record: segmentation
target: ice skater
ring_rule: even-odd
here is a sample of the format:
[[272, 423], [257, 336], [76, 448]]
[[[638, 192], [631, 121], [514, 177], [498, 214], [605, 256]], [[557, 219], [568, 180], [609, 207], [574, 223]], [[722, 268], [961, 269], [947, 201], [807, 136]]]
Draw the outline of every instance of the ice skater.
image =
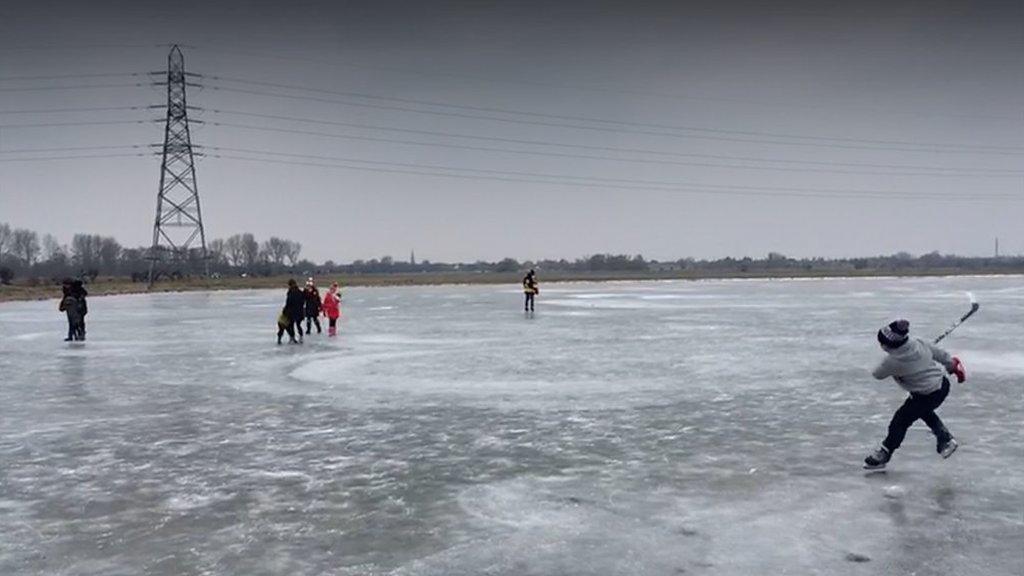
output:
[[328, 318], [328, 337], [336, 336], [337, 330], [337, 321], [341, 314], [340, 303], [341, 305], [341, 295], [338, 283], [334, 282], [327, 293], [323, 296], [322, 311], [324, 316]]
[[84, 300], [84, 296], [78, 297], [86, 291], [83, 286], [80, 291], [74, 289], [74, 283], [69, 279], [64, 281], [62, 288], [62, 298], [59, 305], [59, 310], [66, 313], [68, 324], [68, 332], [65, 341], [75, 341], [84, 340], [85, 336], [84, 323], [84, 313], [87, 309]]
[[312, 278], [309, 278], [306, 283], [304, 291], [305, 305], [305, 313], [306, 329], [305, 334], [310, 335], [312, 324], [315, 324], [318, 334], [323, 333], [319, 319], [322, 304], [319, 293]]
[[525, 297], [524, 306], [524, 310], [527, 312], [534, 312], [535, 295], [539, 294], [539, 287], [534, 268], [529, 270], [529, 271], [523, 279], [522, 284]]
[[305, 297], [294, 279], [289, 279], [286, 301], [278, 321], [278, 335], [277, 340], [280, 345], [282, 337], [286, 331], [289, 335], [291, 344], [303, 342], [302, 323], [305, 313]]
[[879, 448], [865, 458], [865, 468], [873, 470], [883, 469], [904, 440], [907, 431], [913, 423], [919, 419], [923, 420], [935, 435], [937, 440], [937, 452], [944, 458], [951, 456], [958, 447], [957, 442], [934, 411], [942, 404], [949, 392], [950, 384], [946, 373], [955, 375], [960, 384], [966, 380], [965, 368], [959, 358], [952, 356], [946, 351], [922, 339], [909, 337], [909, 321], [901, 319], [889, 323], [878, 331], [877, 340], [887, 355], [873, 371], [873, 376], [880, 381], [892, 376], [898, 385], [909, 392], [909, 396], [892, 417], [886, 437]]
[[87, 300], [88, 292], [84, 286], [84, 282], [80, 279], [74, 279], [71, 284], [71, 294], [77, 299], [78, 309], [78, 313], [80, 317], [77, 327], [77, 338], [80, 342], [86, 340], [86, 317], [88, 313], [88, 307]]

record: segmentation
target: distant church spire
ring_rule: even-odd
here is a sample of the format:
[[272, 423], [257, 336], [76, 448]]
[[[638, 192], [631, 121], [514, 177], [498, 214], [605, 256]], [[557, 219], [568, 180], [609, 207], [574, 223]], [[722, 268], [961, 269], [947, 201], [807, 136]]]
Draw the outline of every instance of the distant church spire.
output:
[[416, 265], [415, 251], [412, 249], [410, 255], [410, 264], [414, 266]]

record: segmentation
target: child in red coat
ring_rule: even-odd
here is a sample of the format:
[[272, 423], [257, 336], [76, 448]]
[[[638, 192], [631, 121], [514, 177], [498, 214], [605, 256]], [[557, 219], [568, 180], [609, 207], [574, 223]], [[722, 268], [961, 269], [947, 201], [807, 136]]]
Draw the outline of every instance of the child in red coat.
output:
[[324, 295], [322, 305], [322, 314], [327, 317], [329, 321], [328, 336], [335, 336], [337, 332], [336, 325], [341, 313], [340, 307], [341, 301], [341, 296], [337, 282], [334, 282], [331, 286], [329, 291]]

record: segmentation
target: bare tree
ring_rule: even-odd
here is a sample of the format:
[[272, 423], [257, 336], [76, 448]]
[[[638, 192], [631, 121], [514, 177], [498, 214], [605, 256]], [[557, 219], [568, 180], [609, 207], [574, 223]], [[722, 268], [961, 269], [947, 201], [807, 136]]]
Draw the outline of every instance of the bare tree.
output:
[[225, 253], [228, 260], [232, 266], [237, 267], [241, 266], [245, 261], [245, 253], [241, 235], [236, 234], [231, 236], [225, 241], [224, 248]]
[[10, 250], [12, 237], [12, 231], [10, 227], [7, 223], [0, 223], [0, 261], [2, 261], [5, 254]]
[[2, 262], [4, 254], [10, 251], [11, 236], [13, 236], [10, 230], [10, 225], [5, 222], [0, 224], [0, 262]]
[[46, 261], [62, 261], [66, 259], [65, 249], [52, 234], [45, 234], [42, 238], [42, 258]]
[[24, 261], [26, 265], [31, 266], [34, 264], [38, 257], [40, 250], [38, 235], [35, 231], [24, 229], [14, 229], [12, 237], [12, 251], [16, 256]]
[[98, 236], [86, 234], [75, 234], [72, 239], [71, 246], [71, 252], [75, 264], [84, 269], [91, 268], [95, 265], [99, 255]]
[[208, 256], [212, 264], [222, 264], [225, 260], [225, 240], [221, 239], [214, 239], [208, 243], [207, 248]]
[[302, 244], [296, 241], [286, 240], [285, 243], [285, 255], [291, 266], [295, 266], [299, 259], [302, 248]]
[[243, 259], [245, 266], [250, 268], [258, 264], [260, 259], [260, 255], [259, 244], [251, 233], [246, 233], [242, 235], [241, 240]]
[[285, 259], [288, 253], [288, 241], [277, 237], [272, 237], [262, 244], [262, 252], [270, 263], [280, 266], [283, 265]]
[[97, 237], [97, 252], [101, 266], [106, 273], [112, 273], [116, 271], [118, 262], [122, 251], [122, 247], [116, 239], [112, 237]]

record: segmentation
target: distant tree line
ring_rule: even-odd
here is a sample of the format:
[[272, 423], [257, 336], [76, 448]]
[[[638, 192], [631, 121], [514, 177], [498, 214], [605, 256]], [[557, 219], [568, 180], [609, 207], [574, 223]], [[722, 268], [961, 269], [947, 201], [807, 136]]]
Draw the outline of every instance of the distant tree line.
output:
[[[763, 258], [724, 258], [712, 260], [681, 259], [670, 261], [647, 260], [641, 255], [597, 254], [575, 259], [523, 261], [508, 257], [495, 262], [447, 263], [400, 261], [388, 256], [343, 264], [330, 261], [317, 263], [301, 258], [302, 244], [274, 236], [261, 242], [250, 232], [208, 242], [207, 262], [194, 250], [185, 261], [159, 262], [158, 271], [161, 278], [203, 274], [208, 269], [213, 275], [252, 276], [327, 274], [361, 275], [366, 274], [451, 273], [518, 273], [532, 267], [544, 272], [573, 274], [625, 272], [669, 275], [683, 273], [749, 274], [768, 273], [855, 273], [859, 272], [912, 273], [916, 270], [952, 270], [973, 272], [1008, 271], [1024, 272], [1024, 257], [965, 257], [934, 252], [919, 256], [901, 252], [893, 255], [858, 258], [791, 258], [773, 251]], [[150, 251], [148, 247], [128, 248], [121, 246], [115, 238], [88, 234], [75, 234], [69, 245], [60, 244], [54, 236], [0, 224], [0, 283], [8, 284], [16, 277], [27, 283], [57, 282], [64, 277], [118, 276], [143, 281], [148, 277]]]
[[[15, 278], [23, 278], [28, 283], [55, 282], [65, 277], [82, 277], [93, 280], [98, 276], [127, 277], [140, 281], [147, 279], [151, 261], [149, 247], [128, 248], [123, 246], [113, 237], [88, 234], [75, 234], [66, 246], [49, 234], [40, 235], [32, 230], [11, 227], [8, 223], [0, 223], [0, 283], [9, 284]], [[207, 263], [211, 273], [265, 275], [313, 269], [317, 265], [300, 259], [302, 243], [274, 236], [260, 243], [250, 232], [210, 241], [207, 247], [208, 262], [203, 263], [200, 252], [194, 249], [183, 259], [157, 262], [161, 276], [170, 277], [188, 276], [205, 273]]]
[[686, 258], [669, 261], [646, 260], [642, 255], [598, 254], [572, 260], [551, 260], [523, 261], [507, 258], [494, 262], [479, 261], [471, 263], [432, 263], [427, 260], [416, 263], [395, 260], [388, 256], [370, 260], [357, 260], [349, 264], [336, 264], [329, 261], [316, 268], [324, 272], [355, 275], [370, 274], [438, 272], [487, 273], [506, 273], [519, 272], [532, 268], [546, 272], [559, 272], [576, 274], [621, 272], [670, 274], [675, 273], [779, 273], [792, 272], [855, 273], [861, 271], [907, 273], [917, 270], [1000, 271], [1014, 270], [1024, 272], [1024, 257], [965, 257], [934, 252], [916, 257], [904, 252], [888, 256], [831, 259], [822, 257], [795, 259], [772, 251], [764, 258], [741, 258], [727, 257], [713, 260]]

